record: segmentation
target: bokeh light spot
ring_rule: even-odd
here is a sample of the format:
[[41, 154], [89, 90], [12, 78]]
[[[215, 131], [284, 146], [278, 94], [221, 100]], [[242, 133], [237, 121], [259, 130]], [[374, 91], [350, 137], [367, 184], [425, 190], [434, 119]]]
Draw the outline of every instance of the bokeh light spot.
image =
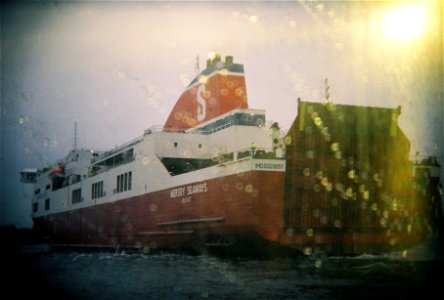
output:
[[305, 247], [303, 250], [304, 255], [308, 256], [312, 255], [313, 251], [314, 250], [310, 247]]
[[311, 228], [310, 228], [306, 230], [306, 235], [309, 237], [313, 237], [314, 233], [314, 230]]

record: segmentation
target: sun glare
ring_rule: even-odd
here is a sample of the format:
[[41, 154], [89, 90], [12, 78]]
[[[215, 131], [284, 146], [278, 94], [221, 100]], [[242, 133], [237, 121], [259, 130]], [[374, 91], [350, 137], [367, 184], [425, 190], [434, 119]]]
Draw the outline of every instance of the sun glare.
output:
[[397, 40], [409, 40], [417, 37], [421, 35], [425, 29], [426, 17], [426, 12], [425, 7], [418, 5], [410, 5], [397, 8], [387, 13], [384, 19], [382, 24], [384, 33], [387, 37]]

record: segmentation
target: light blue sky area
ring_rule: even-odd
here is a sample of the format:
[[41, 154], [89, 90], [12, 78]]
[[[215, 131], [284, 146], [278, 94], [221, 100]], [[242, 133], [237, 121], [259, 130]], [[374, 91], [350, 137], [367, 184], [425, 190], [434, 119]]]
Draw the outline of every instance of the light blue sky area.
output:
[[412, 40], [398, 41], [384, 36], [381, 26], [384, 17], [397, 2], [343, 2], [291, 1], [285, 2], [139, 2], [33, 3], [1, 4], [1, 223], [30, 226], [30, 198], [33, 190], [19, 183], [19, 170], [28, 167], [40, 168], [66, 155], [73, 146], [74, 122], [78, 123], [78, 147], [104, 149], [126, 142], [142, 134], [145, 128], [163, 124], [179, 96], [196, 74], [196, 55], [202, 70], [209, 51], [234, 56], [235, 62], [244, 64], [250, 108], [266, 109], [268, 118], [277, 122], [287, 130], [296, 116], [298, 96], [307, 101], [323, 101], [322, 82], [327, 77], [330, 87], [330, 100], [336, 103], [388, 107], [403, 106], [399, 124], [411, 141], [413, 154], [417, 151], [424, 155], [442, 155], [443, 68], [442, 51], [442, 7], [432, 1], [428, 8], [428, 17], [424, 33]]

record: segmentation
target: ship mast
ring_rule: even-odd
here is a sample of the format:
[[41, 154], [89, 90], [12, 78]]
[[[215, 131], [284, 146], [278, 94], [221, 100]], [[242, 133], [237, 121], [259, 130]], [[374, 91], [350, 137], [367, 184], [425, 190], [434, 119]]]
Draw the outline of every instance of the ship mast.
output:
[[199, 60], [199, 55], [196, 55], [196, 60], [195, 69], [196, 75], [198, 75], [200, 71]]
[[329, 90], [330, 88], [328, 84], [328, 80], [329, 79], [325, 78], [323, 86], [324, 92], [324, 98], [327, 103], [331, 102], [329, 100], [330, 95]]
[[73, 148], [75, 150], [77, 150], [77, 122], [74, 122], [74, 138], [73, 145], [74, 143]]

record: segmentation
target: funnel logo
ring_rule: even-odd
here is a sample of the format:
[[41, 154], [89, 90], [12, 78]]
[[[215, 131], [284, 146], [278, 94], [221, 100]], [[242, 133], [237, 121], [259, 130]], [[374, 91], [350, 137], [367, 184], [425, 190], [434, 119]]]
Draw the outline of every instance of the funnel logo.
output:
[[197, 109], [197, 120], [199, 121], [203, 121], [206, 117], [206, 102], [202, 94], [206, 91], [205, 89], [205, 85], [200, 85], [197, 91], [197, 100], [198, 104]]

